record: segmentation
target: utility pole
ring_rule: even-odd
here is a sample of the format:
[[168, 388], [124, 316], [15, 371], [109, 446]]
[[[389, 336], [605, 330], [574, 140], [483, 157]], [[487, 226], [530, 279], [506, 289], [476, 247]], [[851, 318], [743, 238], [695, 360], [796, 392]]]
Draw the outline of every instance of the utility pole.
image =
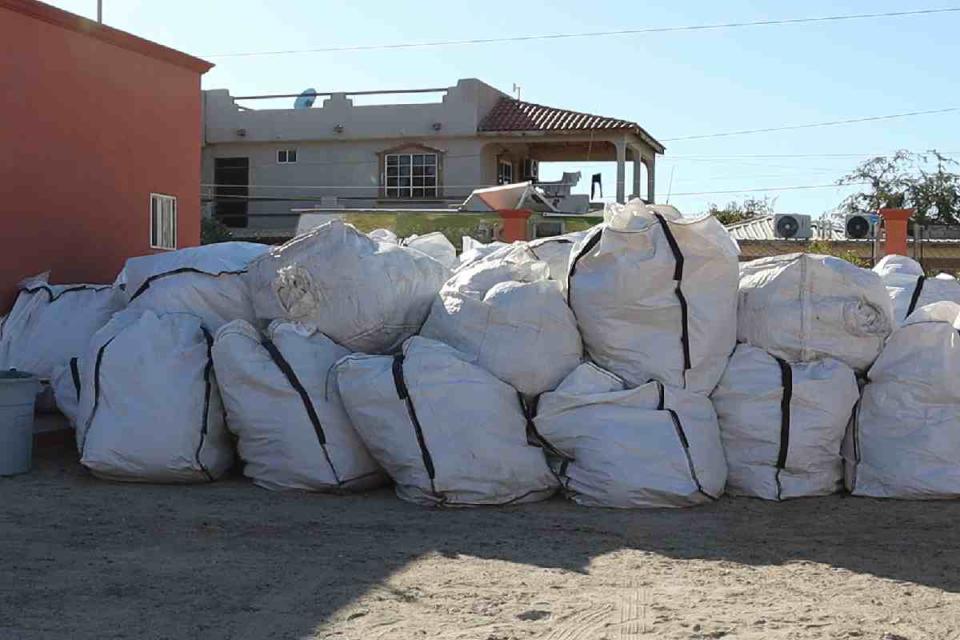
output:
[[97, 22], [101, 24], [102, 24], [103, 20], [102, 19], [102, 0], [97, 0]]

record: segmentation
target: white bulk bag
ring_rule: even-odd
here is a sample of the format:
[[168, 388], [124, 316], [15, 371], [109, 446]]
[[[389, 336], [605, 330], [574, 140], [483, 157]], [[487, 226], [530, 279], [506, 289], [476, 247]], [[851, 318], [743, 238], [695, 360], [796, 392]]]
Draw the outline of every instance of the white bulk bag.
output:
[[495, 252], [510, 245], [510, 244], [498, 241], [487, 243], [481, 242], [468, 236], [462, 236], [462, 248], [457, 269], [462, 268]]
[[718, 418], [729, 471], [727, 493], [776, 500], [807, 496], [827, 495], [839, 491], [843, 482], [843, 464], [839, 449], [859, 395], [855, 372], [840, 361], [829, 358], [807, 363], [788, 363], [757, 348], [741, 344], [736, 349], [719, 384], [711, 396]]
[[456, 248], [444, 234], [440, 232], [433, 232], [422, 235], [415, 234], [404, 239], [402, 245], [418, 250], [435, 259], [448, 269], [452, 269], [457, 266], [459, 262], [457, 257]]
[[396, 492], [402, 499], [428, 505], [451, 506], [492, 505], [535, 501], [550, 496], [557, 486], [540, 448], [527, 443], [527, 423], [517, 391], [465, 359], [463, 355], [445, 344], [416, 336], [404, 343], [402, 353], [393, 357], [350, 355], [337, 364], [338, 383], [347, 413], [372, 454], [396, 482]]
[[584, 363], [571, 373], [556, 390], [541, 396], [534, 424], [566, 491], [577, 503], [588, 506], [627, 508], [676, 507], [696, 505], [716, 499], [723, 492], [726, 470], [716, 416], [708, 398], [654, 381], [629, 389], [623, 380], [591, 363]]
[[355, 432], [343, 408], [332, 372], [333, 365], [349, 352], [318, 332], [281, 321], [272, 322], [264, 339], [250, 323], [238, 319], [223, 326], [216, 334], [212, 352], [217, 379], [227, 414], [228, 427], [238, 438], [237, 445], [239, 456], [245, 462], [244, 473], [260, 486], [273, 490], [294, 489], [323, 491], [358, 490], [382, 484], [384, 476]]
[[400, 244], [400, 240], [396, 234], [391, 230], [384, 228], [378, 228], [366, 233], [370, 238], [379, 242], [385, 242], [395, 244]]
[[757, 347], [789, 362], [807, 362], [826, 357], [836, 358], [856, 370], [865, 370], [873, 362], [894, 325], [892, 305], [880, 277], [873, 272], [832, 256], [796, 253], [763, 258], [745, 263], [741, 266], [737, 328], [739, 340]]
[[388, 242], [378, 242], [339, 220], [333, 220], [274, 249], [250, 265], [248, 276], [258, 317], [265, 319], [285, 319], [312, 326], [350, 350], [371, 353], [392, 352], [409, 336], [418, 332], [429, 311], [433, 299], [450, 272], [438, 262], [423, 253]]
[[635, 199], [626, 205], [611, 206], [606, 213], [607, 222], [591, 229], [572, 249], [567, 294], [581, 331], [586, 354], [602, 367], [624, 378], [631, 385], [644, 384], [653, 377], [668, 385], [708, 394], [718, 381], [736, 341], [736, 303], [738, 247], [715, 217], [684, 218], [671, 207], [650, 207]]
[[526, 247], [518, 246], [505, 253], [501, 260], [484, 259], [458, 272], [442, 288], [421, 331], [421, 335], [444, 342], [464, 353], [473, 361], [524, 394], [535, 395], [554, 388], [582, 360], [582, 345], [575, 318], [567, 305], [558, 283], [546, 279], [546, 264], [536, 260]]
[[51, 378], [56, 368], [65, 365], [71, 358], [84, 352], [90, 339], [124, 304], [123, 296], [111, 285], [76, 284], [72, 285], [49, 285], [46, 273], [19, 282], [20, 292], [12, 309], [0, 327], [0, 371], [12, 368], [32, 373], [41, 378]]
[[553, 280], [560, 282], [563, 289], [566, 288], [570, 254], [574, 245], [588, 234], [587, 230], [562, 235], [534, 240], [528, 243], [531, 251], [537, 258], [547, 263], [549, 268], [549, 277]]
[[960, 303], [960, 282], [948, 274], [942, 273], [933, 278], [926, 277], [922, 266], [911, 258], [894, 254], [890, 254], [881, 259], [873, 269], [881, 278], [892, 301], [895, 319], [899, 326], [915, 309], [940, 301], [948, 301]]
[[95, 335], [81, 361], [81, 394], [77, 417], [76, 438], [82, 464], [98, 476], [114, 480], [144, 482], [192, 482], [211, 481], [221, 476], [233, 463], [233, 450], [223, 419], [223, 409], [214, 374], [210, 351], [212, 339], [197, 316], [179, 313], [159, 315], [152, 311], [126, 310], [115, 315], [108, 324]]
[[850, 436], [845, 442], [844, 453], [847, 460], [847, 485], [852, 494], [876, 497], [923, 499], [960, 497], [960, 305], [950, 302], [939, 302], [918, 309], [891, 335], [879, 357], [871, 368]]
[[267, 251], [268, 245], [243, 242], [225, 242], [127, 259], [123, 274], [130, 308], [166, 313], [185, 312], [201, 317], [208, 332], [214, 332], [222, 325], [235, 319], [255, 320], [252, 299], [241, 276], [251, 261]]

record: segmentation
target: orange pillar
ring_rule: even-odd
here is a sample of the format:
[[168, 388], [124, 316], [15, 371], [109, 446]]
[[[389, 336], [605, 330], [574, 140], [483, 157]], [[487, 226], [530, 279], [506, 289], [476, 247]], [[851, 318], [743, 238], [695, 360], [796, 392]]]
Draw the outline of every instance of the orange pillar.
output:
[[526, 240], [527, 238], [528, 218], [534, 213], [530, 210], [518, 209], [501, 209], [496, 211], [501, 218], [503, 227], [501, 236], [501, 240], [508, 243]]
[[908, 221], [914, 213], [914, 209], [884, 208], [877, 211], [884, 221], [885, 235], [884, 255], [897, 254], [907, 256]]

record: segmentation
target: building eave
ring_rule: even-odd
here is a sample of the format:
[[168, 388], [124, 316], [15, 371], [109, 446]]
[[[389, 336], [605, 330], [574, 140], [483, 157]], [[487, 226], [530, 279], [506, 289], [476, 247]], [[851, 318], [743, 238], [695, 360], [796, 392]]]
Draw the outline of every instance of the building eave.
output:
[[214, 67], [212, 63], [154, 42], [108, 26], [35, 0], [0, 0], [0, 9], [4, 9], [99, 40], [103, 42], [159, 60], [202, 74]]

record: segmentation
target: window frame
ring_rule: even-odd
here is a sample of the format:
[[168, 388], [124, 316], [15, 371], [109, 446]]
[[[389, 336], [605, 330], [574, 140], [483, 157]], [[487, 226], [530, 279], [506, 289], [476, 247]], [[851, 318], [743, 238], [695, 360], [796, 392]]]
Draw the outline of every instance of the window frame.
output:
[[[507, 158], [498, 158], [497, 169], [497, 184], [499, 185], [514, 184], [514, 164], [512, 160]], [[509, 181], [504, 181], [507, 173], [509, 173]], [[508, 172], [504, 171], [505, 168], [509, 168]]]
[[[382, 193], [385, 198], [409, 200], [430, 199], [441, 197], [441, 170], [442, 154], [437, 150], [416, 148], [409, 150], [389, 150], [382, 153], [383, 172], [382, 177]], [[400, 183], [406, 178], [409, 183], [405, 185]], [[426, 170], [432, 166], [432, 175]], [[391, 176], [391, 169], [395, 169], [395, 174]], [[422, 181], [418, 186], [417, 180]], [[421, 169], [418, 175], [417, 168]], [[428, 185], [429, 180], [433, 183]]]
[[[283, 148], [281, 149], [277, 149], [276, 154], [276, 160], [277, 164], [296, 164], [298, 161], [298, 148]], [[282, 160], [280, 154], [284, 154]], [[290, 158], [292, 152], [292, 161]]]
[[[178, 249], [178, 206], [177, 197], [169, 194], [151, 192], [149, 196], [149, 232], [148, 241], [151, 249], [174, 251]], [[172, 205], [167, 213], [170, 217], [169, 222], [172, 227], [172, 231], [165, 231], [163, 217], [165, 213], [162, 207], [164, 203]], [[156, 212], [154, 204], [159, 203]], [[169, 243], [164, 241], [169, 239]]]

